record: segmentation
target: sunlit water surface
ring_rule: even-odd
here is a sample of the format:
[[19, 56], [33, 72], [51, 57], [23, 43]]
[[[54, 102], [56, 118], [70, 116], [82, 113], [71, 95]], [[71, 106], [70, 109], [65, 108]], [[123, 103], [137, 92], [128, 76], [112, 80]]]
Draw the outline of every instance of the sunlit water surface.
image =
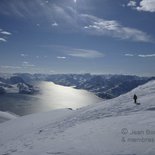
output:
[[88, 91], [75, 89], [71, 87], [68, 87], [57, 85], [51, 82], [40, 82], [36, 84], [39, 89], [40, 89], [40, 93], [36, 95], [30, 95], [14, 94], [10, 94], [0, 95], [0, 111], [9, 111], [15, 113], [19, 115], [24, 115], [38, 112], [42, 112], [52, 110], [52, 109], [69, 108], [75, 109], [102, 101], [102, 99], [89, 92]]

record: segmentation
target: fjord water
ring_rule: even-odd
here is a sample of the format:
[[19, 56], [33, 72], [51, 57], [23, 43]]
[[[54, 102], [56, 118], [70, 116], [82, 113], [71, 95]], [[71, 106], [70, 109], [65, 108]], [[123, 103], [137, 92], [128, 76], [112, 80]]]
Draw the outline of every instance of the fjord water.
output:
[[51, 82], [40, 82], [35, 85], [40, 89], [40, 90], [39, 94], [35, 95], [31, 95], [17, 94], [14, 93], [2, 95], [0, 97], [0, 111], [9, 111], [14, 113], [18, 115], [25, 115], [38, 112], [42, 112], [52, 110], [52, 109], [69, 108], [75, 109], [102, 101], [102, 99], [89, 92], [88, 91], [75, 89], [71, 87], [68, 87], [57, 85]]

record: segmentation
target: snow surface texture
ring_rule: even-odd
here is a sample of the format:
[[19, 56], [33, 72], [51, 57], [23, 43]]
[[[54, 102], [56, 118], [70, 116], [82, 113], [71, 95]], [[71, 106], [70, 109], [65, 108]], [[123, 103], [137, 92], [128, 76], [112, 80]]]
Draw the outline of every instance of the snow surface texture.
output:
[[0, 110], [0, 123], [13, 119], [16, 119], [18, 116], [9, 112], [1, 112]]
[[[152, 81], [144, 85], [140, 86], [128, 93], [111, 100], [105, 101], [101, 103], [85, 107], [74, 111], [69, 109], [56, 110], [49, 112], [29, 115], [0, 124], [0, 155], [71, 155], [155, 155], [155, 85], [155, 81]], [[136, 93], [138, 97], [138, 101], [142, 105], [135, 105], [132, 98], [134, 93]]]

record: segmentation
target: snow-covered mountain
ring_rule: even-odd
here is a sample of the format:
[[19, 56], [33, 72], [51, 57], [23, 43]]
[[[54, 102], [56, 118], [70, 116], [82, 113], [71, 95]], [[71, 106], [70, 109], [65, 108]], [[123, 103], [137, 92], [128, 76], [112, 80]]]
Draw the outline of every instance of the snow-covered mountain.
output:
[[24, 81], [23, 78], [22, 78], [18, 76], [9, 76], [11, 77], [3, 78], [5, 77], [0, 77], [0, 94], [11, 93], [15, 93], [28, 94], [32, 94], [38, 90], [34, 88], [33, 85], [31, 85]]
[[[142, 77], [127, 75], [101, 75], [81, 74], [56, 74], [52, 75], [42, 74], [33, 74], [21, 73], [19, 74], [14, 74], [13, 77], [10, 77], [12, 83], [17, 83], [17, 81], [21, 83], [32, 83], [38, 81], [50, 81], [60, 85], [67, 86], [74, 86], [74, 88], [88, 90], [86, 91], [92, 92], [98, 96], [104, 99], [110, 99], [116, 97], [120, 95], [128, 92], [140, 85], [144, 84], [149, 81], [153, 79], [155, 79], [154, 77]], [[0, 80], [1, 82], [1, 78]]]
[[[155, 113], [155, 81], [152, 81], [140, 86], [129, 92], [116, 98], [75, 110], [66, 109], [56, 110], [49, 112], [29, 115], [22, 117], [0, 124], [0, 153], [3, 155], [46, 155], [50, 154], [69, 155], [154, 155], [155, 153]], [[133, 104], [133, 94], [137, 94], [140, 105]]]
[[129, 75], [100, 75], [82, 74], [60, 74], [58, 75], [50, 75], [46, 77], [46, 80], [54, 82], [54, 83], [66, 86], [73, 86], [78, 89], [82, 89], [87, 90], [94, 93], [98, 96], [104, 99], [110, 99], [116, 97], [120, 95], [128, 92], [140, 85], [145, 83], [155, 78], [151, 77], [153, 78], [147, 77], [141, 77]]

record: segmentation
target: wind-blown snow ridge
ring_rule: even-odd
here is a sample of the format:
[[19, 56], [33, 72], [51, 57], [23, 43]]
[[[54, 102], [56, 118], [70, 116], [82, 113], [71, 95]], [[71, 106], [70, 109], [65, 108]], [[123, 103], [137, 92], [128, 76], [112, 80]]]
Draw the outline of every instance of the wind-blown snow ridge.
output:
[[[95, 105], [91, 105], [74, 111], [69, 109], [55, 110], [50, 112], [30, 115], [26, 116], [0, 124], [0, 155], [46, 155], [50, 154], [71, 155], [115, 155], [120, 154], [153, 155], [155, 154], [155, 150], [154, 146], [155, 142], [155, 120], [154, 121], [155, 113], [155, 81], [151, 81], [146, 84], [141, 86], [140, 86], [128, 93], [120, 96], [114, 99], [105, 101], [101, 103]], [[142, 105], [135, 105], [133, 102], [133, 94], [137, 94], [138, 100]], [[132, 135], [128, 134], [133, 130], [138, 131], [144, 131], [144, 134], [136, 135]], [[152, 138], [152, 142], [146, 141], [142, 142], [140, 138]], [[128, 141], [128, 138], [133, 138], [138, 139], [138, 142]], [[151, 135], [146, 135], [145, 132], [147, 130], [154, 131]], [[122, 129], [126, 128], [125, 129], [129, 132], [126, 135], [122, 134]], [[125, 141], [122, 141], [122, 138], [125, 138]]]

